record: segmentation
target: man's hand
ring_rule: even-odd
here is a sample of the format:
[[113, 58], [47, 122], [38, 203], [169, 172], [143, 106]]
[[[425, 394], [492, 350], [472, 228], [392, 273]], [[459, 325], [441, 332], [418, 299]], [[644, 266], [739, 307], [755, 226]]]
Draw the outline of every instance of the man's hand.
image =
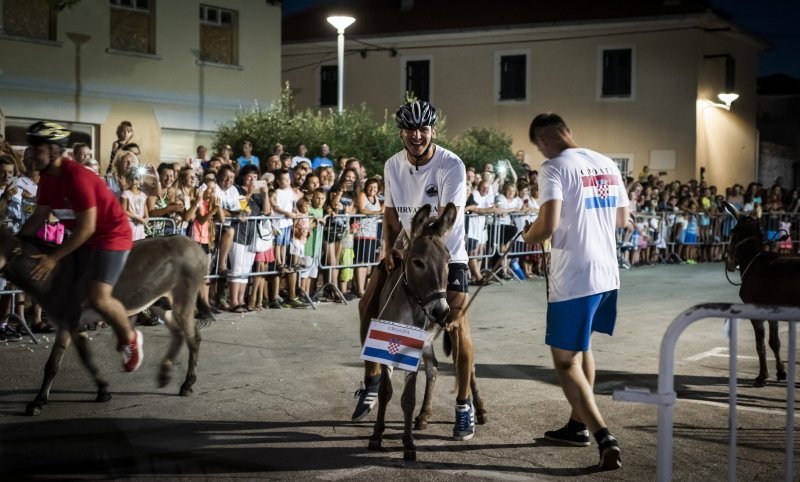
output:
[[35, 266], [31, 272], [31, 276], [34, 281], [42, 281], [46, 279], [55, 267], [58, 261], [58, 259], [52, 256], [44, 254], [32, 255], [31, 258], [35, 259], [39, 259], [39, 263]]

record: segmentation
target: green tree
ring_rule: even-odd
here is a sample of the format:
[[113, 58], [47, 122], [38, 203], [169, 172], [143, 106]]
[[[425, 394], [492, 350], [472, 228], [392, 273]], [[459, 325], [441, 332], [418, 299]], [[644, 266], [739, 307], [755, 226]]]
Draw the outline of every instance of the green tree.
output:
[[[251, 108], [241, 110], [230, 120], [219, 126], [213, 145], [218, 152], [225, 143], [231, 145], [235, 153], [239, 153], [245, 140], [252, 140], [254, 152], [263, 161], [272, 154], [272, 147], [278, 143], [282, 143], [288, 152], [295, 153], [297, 144], [304, 143], [309, 150], [309, 157], [314, 158], [323, 143], [329, 144], [333, 161], [340, 156], [359, 158], [369, 174], [382, 173], [384, 162], [403, 148], [394, 119], [394, 113], [385, 110], [382, 121], [376, 122], [371, 112], [363, 105], [339, 113], [331, 109], [316, 111], [309, 109], [297, 111], [288, 82], [282, 90], [280, 98], [267, 109], [256, 102]], [[440, 115], [437, 125], [437, 144], [453, 150], [469, 165], [481, 168], [483, 163], [512, 158], [510, 137], [493, 129], [473, 127], [451, 140], [447, 138], [445, 131], [446, 118]]]

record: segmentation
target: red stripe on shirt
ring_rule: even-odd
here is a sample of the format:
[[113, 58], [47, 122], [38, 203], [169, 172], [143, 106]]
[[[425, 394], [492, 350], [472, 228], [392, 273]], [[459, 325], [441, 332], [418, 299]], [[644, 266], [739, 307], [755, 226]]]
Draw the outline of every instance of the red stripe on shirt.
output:
[[619, 185], [618, 176], [614, 175], [606, 174], [599, 174], [601, 175], [589, 176], [582, 176], [582, 181], [583, 187], [589, 187], [597, 185], [597, 180], [607, 180], [609, 185]]

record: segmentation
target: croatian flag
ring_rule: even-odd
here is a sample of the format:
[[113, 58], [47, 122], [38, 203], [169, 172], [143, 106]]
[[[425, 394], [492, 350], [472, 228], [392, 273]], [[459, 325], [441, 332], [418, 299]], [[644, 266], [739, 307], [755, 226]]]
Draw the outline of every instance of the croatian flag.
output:
[[360, 358], [366, 360], [414, 372], [418, 371], [424, 344], [428, 337], [427, 332], [419, 328], [394, 322], [372, 319]]
[[617, 192], [619, 185], [618, 176], [606, 174], [582, 176], [583, 193], [586, 209], [607, 208], [616, 208]]

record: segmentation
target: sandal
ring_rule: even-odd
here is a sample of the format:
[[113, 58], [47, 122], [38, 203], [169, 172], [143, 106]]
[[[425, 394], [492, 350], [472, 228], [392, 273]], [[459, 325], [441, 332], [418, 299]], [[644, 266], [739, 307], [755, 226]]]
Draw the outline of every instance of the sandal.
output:
[[233, 313], [242, 314], [247, 312], [248, 310], [246, 306], [242, 304], [233, 307], [229, 310]]
[[35, 333], [51, 333], [55, 332], [55, 328], [49, 324], [44, 322], [34, 324], [30, 326], [31, 330]]

